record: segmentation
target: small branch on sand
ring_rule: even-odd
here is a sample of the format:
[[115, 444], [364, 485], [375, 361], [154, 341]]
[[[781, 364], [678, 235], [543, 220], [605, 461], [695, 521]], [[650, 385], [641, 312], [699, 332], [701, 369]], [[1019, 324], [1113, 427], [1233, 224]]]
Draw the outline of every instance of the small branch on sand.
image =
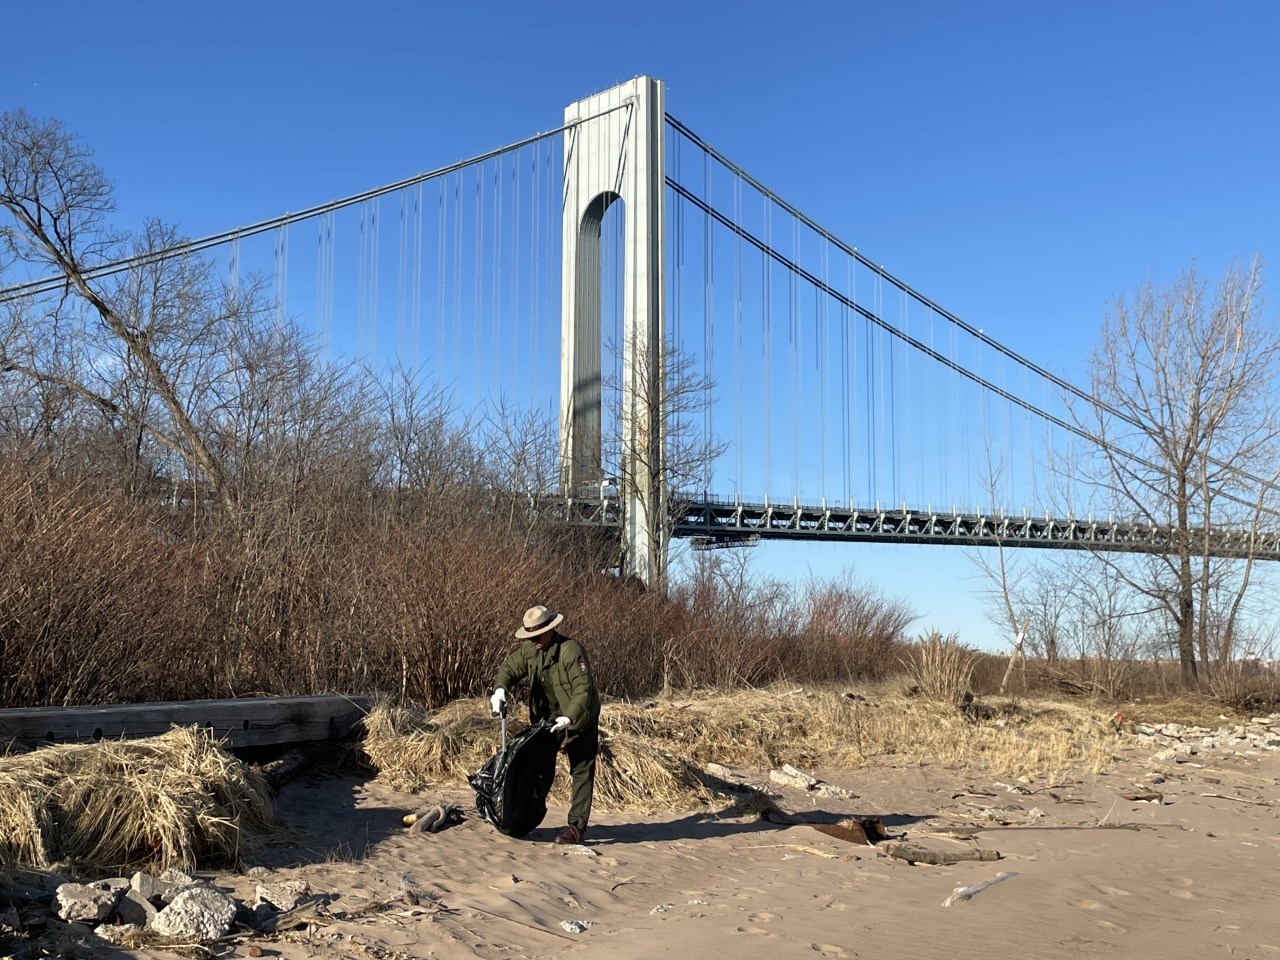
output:
[[636, 881], [636, 876], [634, 875], [623, 879], [612, 885], [610, 889], [611, 891], [615, 891], [620, 887], [626, 884]]
[[954, 888], [953, 893], [942, 903], [942, 907], [948, 907], [955, 903], [966, 901], [973, 898], [977, 894], [991, 886], [1017, 875], [1014, 871], [1005, 871], [998, 874], [993, 878], [976, 884]]
[[1201, 797], [1224, 799], [1231, 800], [1243, 803], [1268, 807], [1274, 806], [1271, 802], [1267, 801], [1250, 799], [1216, 793], [1202, 793]]
[[932, 865], [950, 865], [965, 861], [994, 861], [1000, 859], [999, 851], [984, 849], [976, 849], [953, 851], [935, 850], [918, 845], [899, 841], [886, 841], [876, 845], [876, 848], [891, 857], [904, 860], [910, 864], [921, 863]]
[[774, 844], [768, 844], [748, 846], [742, 849], [760, 849], [785, 848], [797, 850], [812, 855], [828, 859], [839, 859], [838, 855], [815, 849], [804, 845], [785, 843], [778, 843]]
[[470, 905], [462, 909], [482, 914], [491, 918], [505, 921], [519, 925], [543, 934], [574, 942], [574, 938], [515, 918], [504, 916], [474, 905]]

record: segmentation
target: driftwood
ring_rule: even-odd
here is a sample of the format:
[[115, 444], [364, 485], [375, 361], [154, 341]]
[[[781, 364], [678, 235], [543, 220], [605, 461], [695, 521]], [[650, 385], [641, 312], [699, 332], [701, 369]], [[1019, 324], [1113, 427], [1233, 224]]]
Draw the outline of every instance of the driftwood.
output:
[[932, 865], [949, 865], [966, 861], [995, 861], [1001, 859], [998, 851], [986, 849], [951, 850], [947, 851], [933, 849], [902, 841], [886, 841], [875, 845], [888, 856], [904, 860], [910, 864], [921, 863]]
[[948, 907], [955, 903], [966, 901], [973, 898], [977, 894], [988, 888], [1009, 878], [1018, 875], [1014, 872], [1006, 871], [997, 874], [994, 878], [972, 885], [954, 888], [953, 893], [942, 903], [942, 907]]
[[1240, 797], [1215, 793], [1201, 793], [1202, 797], [1223, 799], [1230, 800], [1247, 804], [1269, 807], [1273, 805], [1270, 801], [1256, 800]]

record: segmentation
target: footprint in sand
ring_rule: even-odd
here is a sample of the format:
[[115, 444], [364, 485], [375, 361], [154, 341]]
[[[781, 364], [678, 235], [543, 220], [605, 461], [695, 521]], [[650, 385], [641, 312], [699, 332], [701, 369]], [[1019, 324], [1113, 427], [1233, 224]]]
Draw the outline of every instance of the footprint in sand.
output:
[[1197, 899], [1196, 894], [1189, 890], [1182, 889], [1184, 890], [1175, 890], [1171, 891], [1171, 896], [1180, 899]]
[[1095, 923], [1098, 927], [1117, 933], [1122, 934], [1127, 933], [1127, 929], [1115, 923], [1105, 920], [1096, 920]]
[[837, 958], [843, 958], [849, 955], [841, 948], [837, 946], [829, 944], [822, 944], [812, 943], [811, 949], [820, 953], [822, 957]]
[[738, 927], [733, 931], [736, 933], [743, 934], [741, 933], [756, 935], [767, 935], [767, 931], [762, 928], [753, 926], [745, 927]]
[[1103, 893], [1114, 896], [1129, 896], [1130, 892], [1116, 887], [1103, 885], [1097, 888]]
[[1068, 901], [1069, 905], [1078, 909], [1093, 910], [1097, 910], [1102, 908], [1102, 903], [1095, 900], [1080, 900], [1078, 901]]
[[767, 922], [777, 919], [777, 915], [767, 912], [760, 912], [749, 915], [748, 920], [754, 923]]

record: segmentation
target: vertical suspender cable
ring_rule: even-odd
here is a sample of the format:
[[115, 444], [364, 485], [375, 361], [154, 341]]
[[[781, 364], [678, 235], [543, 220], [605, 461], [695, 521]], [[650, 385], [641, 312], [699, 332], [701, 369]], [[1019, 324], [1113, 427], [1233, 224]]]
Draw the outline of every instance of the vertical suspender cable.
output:
[[[847, 502], [849, 496], [848, 487], [848, 459], [847, 455], [848, 433], [848, 417], [847, 410], [849, 383], [848, 346], [848, 317], [847, 304], [840, 305], [840, 334], [839, 338], [840, 372], [840, 478], [838, 502]], [[848, 290], [847, 276], [844, 289]]]
[[[704, 215], [704, 392], [703, 402], [704, 422], [703, 438], [710, 439], [712, 435], [712, 404], [710, 390], [710, 383], [714, 374], [714, 255], [712, 219], [709, 213]], [[704, 198], [710, 207], [712, 203], [711, 162], [710, 155], [704, 152]], [[707, 464], [705, 470], [703, 488], [704, 493], [709, 492], [711, 481], [711, 465]]]
[[359, 212], [358, 274], [357, 283], [357, 352], [361, 357], [366, 353], [367, 343], [366, 321], [367, 307], [367, 281], [368, 209], [367, 204], [361, 204]]
[[[820, 460], [819, 481], [818, 494], [825, 500], [827, 494], [826, 479], [826, 432], [828, 397], [827, 384], [827, 366], [828, 340], [827, 319], [828, 297], [816, 290], [814, 291], [816, 320], [815, 341], [817, 352], [816, 358], [819, 376]], [[825, 238], [819, 238], [821, 245], [821, 264], [823, 283], [829, 288], [829, 246]]]
[[454, 219], [452, 296], [453, 302], [452, 331], [453, 335], [452, 350], [452, 375], [456, 390], [462, 391], [462, 373], [463, 359], [462, 336], [463, 291], [462, 274], [462, 254], [465, 212], [463, 171], [459, 171], [454, 184], [454, 198], [455, 204]]
[[414, 233], [412, 279], [413, 288], [412, 299], [412, 354], [414, 370], [417, 371], [422, 361], [421, 350], [422, 296], [423, 262], [424, 251], [423, 244], [423, 184], [418, 184], [415, 188], [413, 203]]
[[[798, 279], [795, 271], [789, 271], [789, 318], [791, 362], [791, 426], [792, 448], [791, 462], [793, 503], [797, 501], [799, 496], [799, 393], [801, 332], [800, 328]], [[798, 221], [792, 218], [792, 262], [798, 264], [800, 260]]]
[[[512, 276], [510, 301], [511, 309], [510, 337], [515, 355], [519, 357], [522, 341], [522, 325], [519, 318], [519, 297], [521, 269], [521, 227], [523, 211], [522, 200], [522, 178], [518, 160], [512, 164], [510, 190], [513, 201], [512, 254]], [[530, 341], [534, 332], [530, 329]]]
[[396, 328], [395, 349], [399, 355], [403, 355], [406, 342], [407, 324], [407, 306], [408, 270], [407, 262], [408, 246], [408, 192], [403, 190], [398, 192], [399, 199], [398, 224], [398, 233], [396, 301]]
[[505, 239], [509, 235], [504, 194], [505, 157], [497, 159], [493, 179], [494, 208], [491, 300], [493, 304], [493, 314], [490, 340], [487, 346], [492, 362], [492, 371], [494, 386], [502, 379], [505, 370], [515, 369], [507, 355], [510, 345], [503, 329], [504, 306], [502, 274]]
[[[742, 237], [738, 234], [735, 252], [735, 354], [734, 361], [736, 385], [735, 472], [734, 492], [737, 499], [743, 486], [744, 407], [743, 384], [743, 283]], [[734, 185], [735, 222], [741, 225], [743, 216], [742, 203], [742, 180], [735, 176]]]
[[369, 320], [370, 318], [371, 356], [376, 355], [378, 338], [378, 308], [380, 249], [380, 211], [381, 197], [376, 197], [371, 200], [372, 205], [371, 226], [370, 305]]
[[[763, 250], [761, 258], [763, 314], [763, 384], [764, 418], [764, 481], [763, 492], [767, 503], [772, 489], [772, 372], [772, 330], [771, 325], [772, 303], [772, 261]], [[772, 221], [773, 203], [768, 197], [763, 197], [766, 246], [772, 249]]]
[[475, 193], [476, 199], [474, 249], [474, 289], [471, 324], [472, 331], [473, 373], [474, 391], [477, 404], [485, 397], [487, 387], [481, 355], [484, 351], [482, 346], [485, 316], [483, 290], [483, 258], [485, 223], [485, 182], [483, 165], [477, 167]]
[[446, 181], [442, 177], [437, 185], [439, 193], [436, 255], [437, 271], [437, 303], [435, 323], [436, 345], [433, 366], [437, 383], [443, 386], [445, 382], [445, 368], [444, 364], [446, 313], [446, 272], [447, 224]]

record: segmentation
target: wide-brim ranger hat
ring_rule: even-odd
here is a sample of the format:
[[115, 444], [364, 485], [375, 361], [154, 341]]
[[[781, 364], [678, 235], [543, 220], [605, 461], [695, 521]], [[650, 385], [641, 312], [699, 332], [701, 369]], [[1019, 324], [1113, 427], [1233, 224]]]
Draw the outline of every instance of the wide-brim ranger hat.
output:
[[558, 626], [564, 619], [563, 614], [555, 614], [544, 606], [539, 605], [528, 608], [523, 617], [523, 625], [515, 631], [514, 636], [518, 639], [528, 639], [544, 633]]

